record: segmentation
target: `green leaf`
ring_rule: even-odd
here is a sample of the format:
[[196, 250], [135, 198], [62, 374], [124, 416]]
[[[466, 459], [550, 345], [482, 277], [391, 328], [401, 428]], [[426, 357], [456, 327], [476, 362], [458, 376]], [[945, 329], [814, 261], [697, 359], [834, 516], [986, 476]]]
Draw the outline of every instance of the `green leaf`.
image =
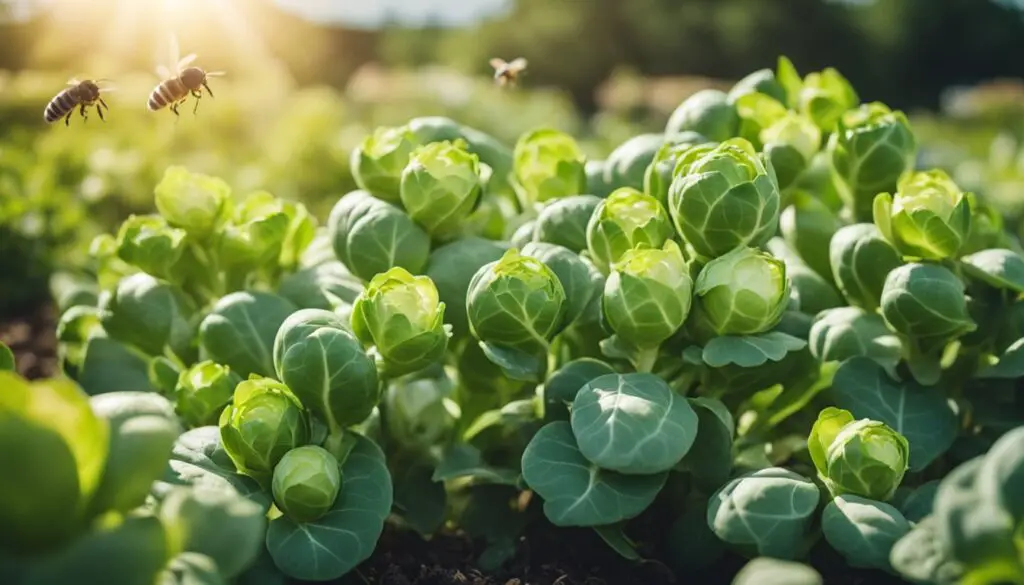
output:
[[825, 507], [822, 516], [822, 529], [826, 539], [832, 547], [842, 554], [848, 563], [854, 567], [879, 569], [891, 571], [890, 553], [895, 543], [911, 530], [911, 525], [898, 510], [889, 504], [847, 494], [838, 496]]
[[605, 362], [591, 358], [580, 358], [567, 363], [550, 375], [544, 384], [545, 415], [546, 421], [559, 420], [568, 420], [569, 414], [566, 405], [572, 403], [580, 389], [590, 381], [602, 375], [615, 373], [614, 369]]
[[890, 562], [894, 569], [905, 579], [924, 585], [954, 585], [960, 582], [964, 568], [953, 558], [949, 543], [943, 540], [936, 532], [937, 521], [932, 515], [923, 519], [898, 541], [894, 545], [890, 553]]
[[1020, 426], [1002, 435], [991, 447], [977, 476], [977, 489], [986, 497], [999, 502], [1003, 508], [1009, 512], [1018, 524], [1024, 522], [1024, 426]]
[[707, 493], [718, 489], [727, 481], [732, 470], [732, 451], [735, 428], [733, 417], [724, 403], [714, 398], [698, 397], [689, 399], [698, 416], [697, 435], [693, 445], [681, 462], [682, 466], [689, 470], [695, 483]]
[[739, 572], [732, 581], [732, 585], [823, 585], [823, 580], [820, 574], [813, 568], [805, 564], [766, 557], [759, 557], [748, 562]]
[[759, 555], [791, 560], [803, 556], [811, 523], [822, 493], [814, 482], [794, 472], [779, 467], [770, 467], [746, 474], [732, 480], [711, 496], [707, 512], [707, 521], [712, 530], [721, 540], [739, 547], [752, 547]]
[[515, 470], [496, 467], [491, 466], [484, 462], [480, 450], [473, 446], [465, 443], [457, 443], [448, 448], [443, 457], [436, 467], [432, 476], [433, 480], [442, 482], [462, 478], [469, 478], [478, 484], [494, 484], [514, 486], [518, 484], [519, 473]]
[[543, 375], [545, 364], [541, 356], [531, 354], [524, 351], [481, 341], [479, 344], [488, 360], [499, 366], [507, 377], [516, 380], [531, 382], [539, 382]]
[[390, 512], [393, 501], [393, 487], [383, 454], [378, 446], [361, 435], [356, 435], [356, 443], [342, 467], [343, 485], [335, 504], [327, 514], [313, 522], [298, 524], [284, 515], [272, 520], [267, 533], [266, 543], [275, 563], [282, 572], [295, 579], [325, 581], [339, 578], [352, 570], [371, 555], [383, 530], [384, 522]]
[[832, 392], [837, 406], [850, 411], [857, 418], [866, 418], [883, 422], [907, 438], [910, 445], [910, 470], [920, 471], [949, 449], [958, 434], [958, 417], [939, 387], [924, 387], [912, 380], [898, 382], [889, 377], [880, 365], [866, 357], [854, 357], [843, 363], [833, 378]]
[[0, 371], [15, 371], [15, 360], [13, 352], [8, 346], [1, 342], [0, 343]]
[[654, 474], [666, 471], [678, 464], [690, 449], [697, 435], [698, 417], [686, 399], [675, 392], [660, 377], [645, 373], [631, 373], [623, 375], [609, 374], [595, 378], [578, 391], [571, 414], [571, 426], [581, 453], [589, 460], [601, 468], [627, 474]]
[[200, 327], [200, 344], [208, 359], [229, 367], [244, 379], [255, 373], [264, 376], [274, 376], [273, 346], [277, 332], [282, 324], [297, 308], [288, 301], [274, 294], [253, 291], [232, 293], [217, 301], [210, 313], [202, 320]]
[[522, 462], [523, 478], [527, 485], [544, 499], [544, 513], [555, 526], [598, 526], [610, 524], [635, 517], [651, 504], [667, 479], [667, 473], [644, 475], [626, 475], [601, 469], [588, 461], [580, 451], [569, 422], [553, 422], [543, 427], [532, 439], [523, 453]]
[[150, 382], [147, 359], [140, 353], [125, 345], [106, 337], [93, 337], [87, 343], [84, 356], [77, 381], [84, 391], [91, 395], [120, 391], [157, 391]]
[[143, 504], [152, 484], [163, 472], [175, 440], [182, 431], [170, 402], [158, 394], [141, 392], [119, 392], [97, 395], [89, 401], [94, 412], [108, 421], [110, 430], [110, 446], [102, 481], [90, 505], [95, 515], [108, 510], [126, 512]]
[[1018, 254], [1008, 249], [987, 249], [961, 258], [966, 274], [997, 288], [1009, 290], [1018, 293], [1024, 293], [1024, 259]]
[[631, 561], [638, 561], [642, 558], [636, 550], [634, 545], [630, 540], [622, 531], [619, 525], [596, 526], [592, 529], [600, 536], [602, 540], [618, 554], [624, 558]]
[[394, 507], [399, 513], [402, 520], [422, 536], [429, 537], [441, 528], [444, 521], [446, 509], [446, 493], [444, 484], [431, 476], [432, 471], [429, 466], [421, 464], [405, 465], [396, 471], [393, 477], [394, 493]]
[[771, 331], [758, 335], [738, 337], [734, 336], [723, 336], [714, 338], [707, 343], [703, 350], [702, 359], [710, 367], [718, 368], [733, 364], [743, 367], [754, 367], [762, 365], [768, 361], [780, 362], [788, 353], [801, 350], [807, 345], [806, 341], [778, 331]]
[[258, 556], [262, 549], [266, 527], [265, 508], [251, 501], [233, 489], [201, 485], [188, 488], [176, 488], [165, 498], [160, 510], [160, 516], [164, 523], [180, 540], [182, 550], [201, 554], [210, 557], [225, 577], [232, 578], [243, 572]]
[[978, 378], [987, 379], [1015, 379], [1024, 377], [1024, 337], [1016, 341], [1005, 350], [996, 364], [987, 367], [981, 370], [977, 375]]
[[78, 539], [69, 547], [39, 563], [23, 585], [47, 585], [70, 583], [77, 585], [152, 585], [169, 562], [172, 552], [164, 527], [156, 517], [127, 517], [125, 521], [111, 528], [93, 531]]
[[228, 585], [227, 581], [222, 577], [214, 560], [202, 554], [187, 552], [179, 555], [173, 559], [168, 567], [160, 577], [156, 585]]

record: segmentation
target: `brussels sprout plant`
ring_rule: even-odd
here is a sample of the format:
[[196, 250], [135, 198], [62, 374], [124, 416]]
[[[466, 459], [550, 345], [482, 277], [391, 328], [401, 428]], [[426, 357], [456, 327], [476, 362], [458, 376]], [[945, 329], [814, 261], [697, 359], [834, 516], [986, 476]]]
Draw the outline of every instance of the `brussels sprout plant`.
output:
[[226, 181], [172, 166], [155, 189], [153, 207], [92, 242], [90, 291], [64, 306], [58, 325], [62, 377], [31, 383], [10, 372], [12, 357], [0, 347], [0, 525], [0, 580], [18, 585], [71, 582], [99, 566], [109, 583], [278, 583], [359, 580], [385, 529], [429, 540], [455, 532], [478, 543], [480, 571], [498, 571], [544, 530], [589, 530], [630, 563], [656, 561], [686, 583], [710, 574], [740, 583], [823, 583], [856, 570], [864, 583], [1024, 583], [1024, 259], [1018, 236], [985, 193], [943, 169], [917, 167], [918, 140], [903, 113], [862, 99], [841, 73], [831, 68], [801, 76], [785, 57], [776, 69], [753, 72], [728, 91], [707, 89], [684, 100], [663, 131], [637, 134], [608, 149], [551, 127], [528, 130], [510, 144], [448, 118], [429, 116], [374, 130], [350, 153], [355, 189], [334, 194], [328, 216], [315, 218], [303, 205], [259, 191], [235, 194]]

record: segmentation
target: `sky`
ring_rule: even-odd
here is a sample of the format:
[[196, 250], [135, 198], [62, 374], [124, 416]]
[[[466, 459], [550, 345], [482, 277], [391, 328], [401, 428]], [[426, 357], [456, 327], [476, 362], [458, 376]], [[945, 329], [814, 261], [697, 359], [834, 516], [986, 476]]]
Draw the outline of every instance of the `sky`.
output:
[[313, 20], [365, 27], [376, 27], [388, 21], [414, 26], [430, 22], [448, 25], [458, 25], [476, 22], [483, 18], [499, 13], [509, 4], [511, 0], [273, 0], [280, 6], [292, 12]]

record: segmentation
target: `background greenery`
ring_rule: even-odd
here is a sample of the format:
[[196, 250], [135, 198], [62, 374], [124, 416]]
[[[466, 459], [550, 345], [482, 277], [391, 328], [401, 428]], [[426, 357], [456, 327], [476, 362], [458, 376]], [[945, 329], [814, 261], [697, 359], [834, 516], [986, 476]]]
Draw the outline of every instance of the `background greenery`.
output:
[[[204, 99], [196, 118], [188, 107], [179, 121], [168, 112], [148, 113], [142, 103], [157, 80], [150, 72], [167, 49], [156, 17], [129, 22], [114, 17], [115, 0], [92, 3], [59, 0], [52, 7], [14, 18], [13, 0], [0, 0], [0, 179], [0, 318], [37, 303], [55, 266], [86, 266], [91, 236], [109, 230], [130, 213], [149, 211], [153, 187], [168, 165], [178, 164], [226, 178], [239, 193], [259, 189], [304, 201], [321, 219], [340, 194], [353, 188], [347, 154], [374, 126], [404, 122], [413, 115], [447, 115], [512, 144], [520, 133], [544, 124], [580, 135], [589, 157], [600, 159], [632, 134], [662, 129], [672, 109], [693, 92], [706, 87], [726, 87], [749, 70], [773, 66], [780, 53], [790, 57], [802, 73], [833, 65], [849, 78], [864, 100], [880, 100], [907, 111], [922, 142], [922, 164], [947, 168], [964, 187], [981, 192], [1019, 225], [1024, 210], [1024, 156], [1018, 145], [1024, 134], [1024, 59], [1024, 13], [1015, 2], [988, 0], [593, 0], [583, 1], [518, 0], [492, 19], [462, 28], [385, 26], [371, 30], [303, 20], [264, 0], [217, 0], [234, 11], [222, 21], [204, 17], [195, 1], [174, 21], [185, 52], [197, 51], [200, 66], [230, 71], [213, 85], [216, 99]], [[118, 92], [109, 95], [109, 121], [74, 119], [70, 128], [44, 125], [41, 111], [72, 74], [115, 78]], [[489, 57], [528, 57], [530, 68], [521, 89], [505, 92], [490, 83]]]

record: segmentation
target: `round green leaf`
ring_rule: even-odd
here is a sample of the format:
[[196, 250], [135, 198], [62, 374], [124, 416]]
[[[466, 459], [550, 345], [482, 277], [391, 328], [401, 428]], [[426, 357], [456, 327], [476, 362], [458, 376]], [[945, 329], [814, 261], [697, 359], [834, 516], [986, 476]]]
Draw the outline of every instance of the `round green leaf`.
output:
[[544, 513], [555, 526], [598, 526], [610, 524], [635, 517], [651, 504], [667, 479], [667, 473], [644, 475], [626, 475], [599, 468], [584, 457], [577, 444], [570, 423], [558, 421], [544, 426], [532, 439], [523, 453], [522, 462], [523, 479], [528, 486], [544, 499]]
[[998, 288], [1005, 289], [1018, 293], [1024, 293], [1024, 259], [1019, 254], [1007, 249], [988, 249], [963, 257], [962, 260], [965, 272], [969, 275]]
[[590, 461], [602, 468], [626, 474], [654, 474], [671, 469], [687, 454], [697, 435], [698, 417], [686, 399], [676, 393], [660, 378], [650, 373], [631, 373], [623, 375], [607, 374], [592, 380], [580, 389], [574, 401], [571, 416], [571, 425], [581, 453]]
[[229, 367], [244, 379], [254, 373], [263, 376], [274, 376], [273, 346], [277, 332], [281, 325], [297, 308], [288, 301], [276, 295], [262, 292], [236, 292], [221, 298], [200, 324], [200, 344], [208, 359]]
[[742, 367], [754, 367], [762, 365], [769, 361], [778, 362], [785, 358], [788, 353], [804, 349], [807, 345], [806, 341], [778, 331], [771, 331], [763, 334], [748, 336], [722, 336], [711, 339], [703, 349], [702, 359], [709, 367], [718, 368], [733, 364]]
[[733, 579], [732, 585], [823, 585], [823, 578], [814, 568], [801, 563], [764, 557], [758, 557], [748, 562]]
[[728, 480], [733, 466], [732, 451], [735, 426], [732, 415], [724, 403], [718, 399], [702, 397], [688, 399], [698, 415], [697, 435], [694, 443], [682, 461], [682, 465], [689, 471], [695, 483], [708, 493], [718, 489]]
[[949, 449], [958, 434], [958, 417], [939, 387], [924, 387], [911, 380], [898, 382], [889, 377], [883, 367], [866, 357], [853, 357], [842, 364], [833, 378], [832, 393], [837, 407], [850, 411], [857, 419], [866, 418], [882, 422], [906, 437], [910, 445], [910, 471], [920, 471]]
[[600, 376], [615, 373], [614, 369], [605, 362], [591, 358], [581, 358], [567, 363], [549, 376], [544, 385], [545, 414], [548, 421], [557, 419], [568, 420], [568, 412], [566, 405], [572, 403], [580, 389], [590, 381]]
[[342, 466], [343, 486], [332, 509], [316, 521], [300, 524], [283, 515], [271, 521], [266, 538], [267, 547], [277, 566], [283, 573], [295, 579], [313, 581], [326, 581], [336, 579], [346, 574], [371, 555], [383, 530], [384, 522], [390, 512], [393, 501], [393, 487], [383, 454], [378, 446], [361, 435], [355, 434], [356, 442]]
[[825, 538], [833, 548], [840, 552], [851, 566], [856, 567], [891, 570], [890, 553], [895, 543], [911, 530], [911, 525], [899, 511], [889, 504], [847, 494], [838, 496], [825, 507], [822, 516], [822, 528]]

